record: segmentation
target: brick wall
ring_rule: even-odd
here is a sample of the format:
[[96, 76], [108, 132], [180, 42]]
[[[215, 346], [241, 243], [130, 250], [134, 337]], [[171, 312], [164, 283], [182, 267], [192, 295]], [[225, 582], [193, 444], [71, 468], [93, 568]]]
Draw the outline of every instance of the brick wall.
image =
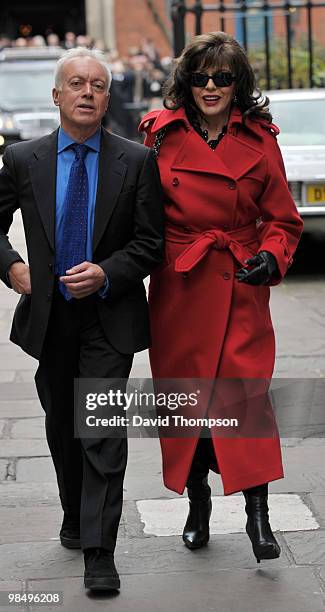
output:
[[[138, 46], [143, 37], [152, 38], [162, 55], [173, 55], [172, 46], [167, 42], [166, 38], [156, 23], [146, 0], [115, 0], [115, 14], [117, 47], [122, 55], [127, 53], [129, 47]], [[313, 28], [314, 40], [321, 44], [325, 42], [325, 9], [313, 9]], [[202, 17], [202, 32], [216, 31], [221, 29], [220, 15], [215, 12], [205, 12]], [[171, 38], [172, 26], [167, 10], [167, 0], [151, 0]], [[307, 28], [306, 19], [306, 12], [301, 8], [293, 19], [293, 26], [296, 32], [297, 39], [306, 35]], [[283, 14], [276, 12], [273, 19], [273, 36], [285, 37], [285, 20]], [[235, 12], [225, 14], [225, 31], [230, 34], [236, 36], [236, 25]], [[187, 43], [195, 33], [195, 22], [194, 15], [186, 14], [186, 37]], [[204, 5], [215, 4], [215, 0], [205, 0]], [[233, 0], [224, 0], [225, 5], [231, 4]], [[193, 4], [190, 0], [187, 4]]]
[[[160, 28], [155, 22], [155, 20], [146, 0], [116, 0], [115, 5], [116, 39], [117, 47], [121, 55], [126, 54], [129, 47], [138, 46], [142, 38], [152, 38], [162, 55], [172, 55], [172, 49]], [[171, 24], [166, 9], [167, 4], [166, 0], [153, 0], [152, 3], [171, 36]]]
[[[152, 38], [162, 55], [173, 55], [172, 48], [167, 41], [159, 26], [155, 22], [154, 16], [148, 5], [147, 0], [115, 0], [115, 11], [116, 37], [117, 47], [122, 55], [126, 54], [129, 47], [138, 46], [142, 37]], [[152, 3], [160, 17], [171, 37], [172, 33], [172, 24], [167, 9], [167, 4], [166, 0], [153, 0]], [[220, 16], [216, 13], [206, 13], [202, 16], [202, 32], [216, 31], [221, 29]], [[195, 22], [193, 14], [187, 14], [186, 19], [187, 42], [195, 34]], [[226, 20], [226, 31], [233, 35], [235, 32], [233, 16]], [[204, 5], [215, 4], [215, 0], [205, 0]], [[232, 0], [225, 0], [226, 5]]]

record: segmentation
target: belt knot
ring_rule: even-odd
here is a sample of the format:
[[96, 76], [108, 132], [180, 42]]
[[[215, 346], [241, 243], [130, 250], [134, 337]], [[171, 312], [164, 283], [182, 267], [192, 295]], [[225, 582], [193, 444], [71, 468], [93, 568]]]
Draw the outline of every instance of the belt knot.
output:
[[207, 238], [215, 243], [213, 247], [219, 250], [223, 250], [229, 247], [231, 240], [230, 235], [225, 232], [221, 230], [209, 230], [205, 232], [204, 233], [204, 234]]

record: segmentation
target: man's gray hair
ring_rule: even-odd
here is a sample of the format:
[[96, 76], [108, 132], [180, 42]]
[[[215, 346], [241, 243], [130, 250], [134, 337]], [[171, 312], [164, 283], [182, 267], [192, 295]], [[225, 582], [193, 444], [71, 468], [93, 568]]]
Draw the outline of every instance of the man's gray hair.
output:
[[109, 91], [112, 79], [112, 74], [107, 62], [105, 58], [105, 54], [99, 50], [93, 49], [89, 49], [82, 47], [77, 47], [66, 52], [58, 61], [56, 65], [54, 80], [55, 78], [55, 88], [59, 90], [62, 86], [62, 82], [63, 70], [66, 62], [72, 59], [80, 57], [89, 57], [95, 59], [98, 63], [102, 65], [106, 73], [107, 79], [107, 92]]

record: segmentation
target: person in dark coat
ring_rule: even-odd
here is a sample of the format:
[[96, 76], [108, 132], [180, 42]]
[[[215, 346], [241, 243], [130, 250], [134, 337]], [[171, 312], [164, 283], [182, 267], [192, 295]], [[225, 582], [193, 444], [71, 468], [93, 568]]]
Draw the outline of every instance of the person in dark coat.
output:
[[[109, 133], [100, 126], [108, 105], [111, 75], [103, 56], [86, 48], [68, 51], [58, 62], [53, 96], [54, 104], [60, 109], [61, 127], [51, 134], [35, 141], [19, 143], [6, 148], [0, 173], [0, 279], [21, 296], [15, 311], [10, 339], [40, 362], [35, 377], [38, 394], [46, 416], [46, 434], [56, 472], [61, 503], [64, 514], [60, 535], [61, 544], [67, 548], [83, 548], [85, 564], [84, 587], [94, 590], [118, 589], [121, 583], [114, 563], [116, 539], [122, 509], [123, 483], [127, 458], [127, 441], [125, 437], [74, 437], [74, 379], [110, 378], [127, 379], [131, 370], [134, 352], [147, 348], [150, 343], [149, 313], [143, 280], [163, 259], [163, 213], [161, 188], [157, 166], [152, 151], [139, 144]], [[28, 263], [12, 248], [7, 235], [16, 209], [21, 209], [27, 246]]]

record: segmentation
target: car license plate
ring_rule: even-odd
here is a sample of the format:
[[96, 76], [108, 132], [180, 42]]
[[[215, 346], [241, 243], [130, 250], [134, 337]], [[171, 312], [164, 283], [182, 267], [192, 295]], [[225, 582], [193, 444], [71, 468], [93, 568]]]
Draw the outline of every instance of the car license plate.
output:
[[317, 184], [313, 184], [307, 185], [307, 203], [316, 205], [319, 204], [325, 204], [325, 183], [321, 183]]

